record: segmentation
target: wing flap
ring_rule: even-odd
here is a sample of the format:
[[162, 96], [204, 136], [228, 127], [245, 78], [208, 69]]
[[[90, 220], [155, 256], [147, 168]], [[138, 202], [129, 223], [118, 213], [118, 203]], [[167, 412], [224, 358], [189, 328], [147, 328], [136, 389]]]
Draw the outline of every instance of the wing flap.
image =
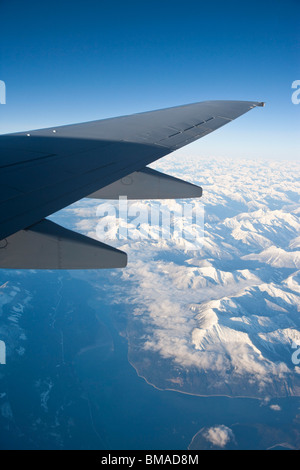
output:
[[90, 195], [89, 198], [102, 199], [119, 199], [120, 196], [125, 196], [129, 199], [170, 199], [193, 198], [197, 198], [202, 196], [202, 188], [174, 177], [162, 173], [149, 168], [146, 168], [138, 172], [135, 172]]
[[46, 219], [25, 230], [22, 230], [0, 242], [0, 268], [11, 269], [101, 269], [124, 268], [127, 264], [127, 254], [112, 247], [80, 234], [64, 228]]

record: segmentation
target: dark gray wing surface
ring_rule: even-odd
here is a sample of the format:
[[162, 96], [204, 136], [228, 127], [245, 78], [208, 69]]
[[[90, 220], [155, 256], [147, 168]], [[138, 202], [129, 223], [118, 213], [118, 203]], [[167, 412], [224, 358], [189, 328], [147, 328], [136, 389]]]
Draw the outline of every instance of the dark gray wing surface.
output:
[[238, 101], [210, 101], [200, 103], [116, 118], [73, 125], [5, 135], [0, 136], [0, 241], [17, 232], [38, 223], [51, 214], [82, 198], [90, 195], [133, 173], [141, 171], [150, 163], [214, 131], [262, 103]]
[[0, 259], [2, 268], [17, 269], [108, 269], [125, 267], [127, 264], [127, 254], [112, 247], [80, 234], [66, 229], [46, 219], [38, 223], [26, 230], [19, 231], [0, 244]]

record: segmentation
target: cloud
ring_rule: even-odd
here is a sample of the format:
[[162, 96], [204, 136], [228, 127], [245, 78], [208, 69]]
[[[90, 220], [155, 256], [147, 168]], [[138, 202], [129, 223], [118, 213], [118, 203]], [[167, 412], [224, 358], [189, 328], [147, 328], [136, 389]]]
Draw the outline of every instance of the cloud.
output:
[[282, 411], [281, 407], [278, 405], [271, 405], [270, 408], [271, 410], [279, 412], [280, 411]]
[[222, 449], [226, 447], [226, 445], [230, 442], [235, 441], [235, 437], [234, 434], [231, 429], [223, 425], [219, 425], [208, 429], [204, 431], [203, 432], [202, 434], [205, 439], [214, 446], [222, 448]]

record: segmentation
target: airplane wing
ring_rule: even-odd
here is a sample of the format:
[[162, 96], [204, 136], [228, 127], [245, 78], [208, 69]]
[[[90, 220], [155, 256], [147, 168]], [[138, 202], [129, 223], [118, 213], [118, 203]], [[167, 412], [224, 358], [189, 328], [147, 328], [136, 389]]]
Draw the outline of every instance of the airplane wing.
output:
[[243, 101], [208, 101], [194, 104], [86, 123], [4, 135], [0, 137], [0, 268], [73, 269], [117, 267], [125, 267], [127, 260], [126, 254], [82, 235], [67, 230], [45, 219], [50, 215], [84, 197], [107, 198], [117, 198], [121, 195], [132, 199], [198, 197], [202, 194], [201, 188], [146, 168], [149, 164], [174, 151], [210, 133], [263, 103]]

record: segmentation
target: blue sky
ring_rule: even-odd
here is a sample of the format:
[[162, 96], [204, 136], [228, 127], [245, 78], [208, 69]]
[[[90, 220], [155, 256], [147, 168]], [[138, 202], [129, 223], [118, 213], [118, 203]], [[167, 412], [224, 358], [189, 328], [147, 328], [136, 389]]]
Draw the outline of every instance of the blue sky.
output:
[[215, 133], [181, 151], [194, 154], [248, 158], [258, 157], [279, 159], [299, 159], [299, 142], [300, 106], [291, 104], [292, 82], [300, 79], [300, 29], [299, 22], [300, 0], [204, 1], [115, 1], [105, 2], [93, 0], [77, 1], [14, 1], [0, 0], [1, 29], [0, 34], [0, 79], [7, 83], [7, 104], [0, 106], [0, 133], [10, 132], [92, 120], [211, 99], [234, 99], [267, 101], [267, 108], [257, 109]]

